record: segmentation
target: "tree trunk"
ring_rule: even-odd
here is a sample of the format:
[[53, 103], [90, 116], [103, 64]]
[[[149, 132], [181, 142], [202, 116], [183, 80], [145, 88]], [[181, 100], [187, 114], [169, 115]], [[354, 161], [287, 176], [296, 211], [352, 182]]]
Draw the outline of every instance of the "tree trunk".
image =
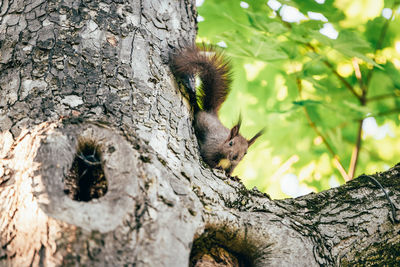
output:
[[64, 0], [3, 0], [0, 6], [0, 266], [75, 266], [79, 265], [96, 266], [264, 266], [319, 266], [393, 264], [400, 261], [400, 240], [397, 210], [400, 200], [400, 165], [374, 176], [388, 192], [388, 198], [372, 177], [364, 176], [338, 188], [294, 199], [273, 200], [255, 189], [247, 190], [237, 178], [229, 178], [201, 163], [196, 139], [191, 126], [192, 115], [188, 103], [171, 73], [168, 63], [170, 53], [194, 41], [195, 33], [195, 2], [188, 0], [173, 1], [97, 0], [68, 1]]

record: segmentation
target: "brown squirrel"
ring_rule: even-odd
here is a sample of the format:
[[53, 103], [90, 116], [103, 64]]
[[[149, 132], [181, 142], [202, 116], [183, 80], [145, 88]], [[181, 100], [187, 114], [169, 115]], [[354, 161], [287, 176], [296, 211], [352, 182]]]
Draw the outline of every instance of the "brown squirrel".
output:
[[[247, 152], [249, 146], [253, 144], [263, 131], [258, 132], [254, 137], [248, 140], [239, 134], [241, 119], [230, 130], [223, 125], [218, 117], [218, 111], [225, 100], [230, 90], [231, 78], [231, 69], [229, 60], [223, 57], [223, 54], [217, 52], [212, 48], [192, 46], [172, 56], [172, 67], [175, 74], [180, 77], [183, 83], [188, 90], [190, 102], [194, 109], [194, 126], [200, 147], [200, 151], [204, 160], [210, 167], [224, 169], [229, 176]], [[197, 98], [194, 77], [197, 73], [201, 81], [201, 85], [199, 89], [199, 96]]]

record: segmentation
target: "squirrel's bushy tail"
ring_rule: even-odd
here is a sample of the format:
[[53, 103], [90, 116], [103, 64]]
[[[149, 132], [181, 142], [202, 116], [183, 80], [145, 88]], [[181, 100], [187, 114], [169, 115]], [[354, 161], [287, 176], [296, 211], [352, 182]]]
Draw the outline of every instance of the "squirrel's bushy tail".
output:
[[174, 56], [173, 61], [173, 67], [176, 74], [180, 76], [190, 75], [189, 76], [198, 74], [201, 81], [201, 85], [199, 89], [199, 102], [203, 110], [210, 112], [217, 113], [222, 104], [228, 95], [231, 82], [231, 77], [230, 64], [229, 60], [225, 59], [221, 53], [215, 51], [212, 47], [208, 48], [204, 46], [200, 48], [195, 46], [193, 46]]

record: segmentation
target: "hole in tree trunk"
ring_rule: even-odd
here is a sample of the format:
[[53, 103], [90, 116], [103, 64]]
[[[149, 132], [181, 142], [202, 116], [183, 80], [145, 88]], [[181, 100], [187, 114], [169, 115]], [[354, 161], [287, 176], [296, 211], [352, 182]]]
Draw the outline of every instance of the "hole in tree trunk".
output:
[[108, 185], [103, 169], [101, 148], [94, 140], [80, 139], [78, 142], [78, 146], [76, 155], [69, 173], [65, 179], [65, 187], [64, 191], [71, 199], [79, 201], [89, 201], [94, 198], [99, 198], [105, 195], [107, 191]]
[[209, 267], [213, 266], [222, 267], [250, 267], [254, 265], [251, 260], [249, 256], [244, 254], [232, 251], [229, 247], [234, 244], [228, 244], [220, 239], [217, 232], [213, 231], [206, 231], [203, 235], [194, 241], [193, 246], [190, 257], [190, 267]]

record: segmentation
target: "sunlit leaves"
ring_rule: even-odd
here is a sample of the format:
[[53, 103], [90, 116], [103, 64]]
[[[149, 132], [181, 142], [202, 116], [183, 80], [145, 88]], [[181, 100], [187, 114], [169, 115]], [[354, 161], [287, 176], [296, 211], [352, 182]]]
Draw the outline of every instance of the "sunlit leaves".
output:
[[372, 52], [372, 50], [368, 42], [358, 36], [357, 32], [352, 32], [344, 30], [340, 32], [340, 33], [337, 39], [333, 43], [333, 48], [337, 50], [343, 54], [349, 57], [357, 57], [369, 63], [376, 65], [374, 61], [365, 54]]
[[[199, 23], [199, 38], [215, 44], [222, 41], [226, 44], [226, 54], [232, 58], [234, 67], [233, 89], [222, 109], [220, 115], [224, 125], [231, 126], [241, 112], [243, 116], [243, 126], [241, 130], [244, 135], [250, 137], [260, 129], [266, 126], [267, 130], [235, 171], [249, 187], [256, 186], [275, 197], [285, 197], [280, 182], [281, 177], [287, 182], [296, 177], [299, 190], [304, 187], [318, 192], [344, 180], [335, 166], [332, 150], [347, 171], [357, 137], [360, 120], [368, 118], [368, 123], [372, 119], [376, 124], [366, 123], [356, 173], [380, 171], [394, 165], [400, 157], [400, 135], [400, 96], [400, 19], [398, 0], [326, 0], [322, 5], [313, 0], [280, 0], [274, 11], [267, 5], [267, 1], [247, 1], [246, 9], [240, 6], [241, 0], [206, 0], [198, 10], [204, 21]], [[392, 18], [388, 19], [392, 8], [397, 11]], [[365, 100], [360, 99], [364, 89], [366, 93]]]

